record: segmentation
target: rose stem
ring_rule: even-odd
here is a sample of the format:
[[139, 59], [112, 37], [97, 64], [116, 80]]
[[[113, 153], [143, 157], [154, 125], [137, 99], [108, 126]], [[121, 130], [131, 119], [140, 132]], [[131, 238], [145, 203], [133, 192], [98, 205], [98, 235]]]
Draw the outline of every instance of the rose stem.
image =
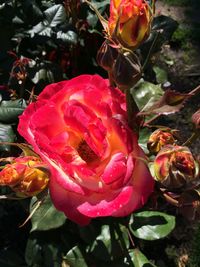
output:
[[161, 32], [161, 30], [160, 30], [156, 32], [156, 35], [150, 48], [144, 63], [142, 67], [143, 71], [145, 69], [148, 63], [154, 47], [155, 47], [155, 45]]
[[131, 93], [130, 89], [127, 89], [126, 92], [126, 103], [127, 107], [128, 123], [129, 127], [134, 131], [139, 132], [139, 117], [137, 117], [138, 112], [139, 114], [139, 109]]
[[192, 142], [194, 142], [200, 135], [200, 131], [198, 130], [193, 133], [192, 134], [182, 145], [183, 146], [187, 146], [192, 144]]
[[148, 126], [148, 124], [149, 124], [161, 116], [161, 114], [158, 114], [156, 115], [152, 118], [149, 120], [145, 122], [143, 126]]

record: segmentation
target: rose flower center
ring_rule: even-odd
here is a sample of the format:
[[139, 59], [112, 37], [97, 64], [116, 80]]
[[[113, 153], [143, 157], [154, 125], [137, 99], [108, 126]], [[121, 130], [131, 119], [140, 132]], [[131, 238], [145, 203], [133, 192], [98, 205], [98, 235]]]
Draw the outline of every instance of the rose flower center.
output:
[[84, 140], [80, 142], [78, 146], [77, 151], [79, 155], [85, 162], [90, 163], [99, 158], [98, 157], [96, 154], [90, 147], [86, 142], [86, 140], [85, 142]]

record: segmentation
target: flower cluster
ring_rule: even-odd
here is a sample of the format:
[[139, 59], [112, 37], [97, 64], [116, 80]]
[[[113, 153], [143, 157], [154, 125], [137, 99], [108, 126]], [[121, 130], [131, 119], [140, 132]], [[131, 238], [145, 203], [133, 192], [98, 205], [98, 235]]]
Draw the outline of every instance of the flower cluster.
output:
[[28, 197], [36, 195], [42, 191], [47, 187], [49, 180], [49, 174], [47, 170], [46, 171], [47, 166], [38, 157], [30, 156], [21, 157], [15, 158], [8, 164], [7, 163], [0, 173], [0, 186], [9, 186], [12, 190], [16, 192], [17, 196], [24, 197]]

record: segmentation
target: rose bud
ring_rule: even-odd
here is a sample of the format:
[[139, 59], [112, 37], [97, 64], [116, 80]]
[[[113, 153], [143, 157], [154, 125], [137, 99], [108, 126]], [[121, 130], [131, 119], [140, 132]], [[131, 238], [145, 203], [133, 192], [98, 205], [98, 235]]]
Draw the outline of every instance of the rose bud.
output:
[[200, 108], [199, 110], [195, 112], [192, 116], [192, 121], [196, 128], [196, 129], [200, 129]]
[[105, 40], [104, 42], [98, 51], [97, 56], [97, 63], [103, 68], [108, 71], [110, 71], [112, 68], [114, 61], [117, 57], [118, 53], [118, 50], [116, 48], [112, 47], [108, 40]]
[[166, 188], [171, 190], [176, 189], [180, 189], [184, 187], [192, 185], [192, 183], [197, 182], [197, 178], [199, 178], [199, 165], [188, 148], [180, 146], [166, 145], [158, 154], [155, 159], [154, 164], [154, 171], [156, 180], [162, 184]]
[[156, 130], [151, 134], [147, 143], [147, 147], [148, 149], [151, 153], [156, 155], [162, 148], [164, 146], [170, 144], [172, 145], [175, 144], [176, 140], [175, 141], [174, 131], [168, 128], [164, 129], [158, 129]]
[[142, 0], [111, 0], [110, 7], [110, 16], [108, 25], [109, 33], [115, 41], [117, 39], [119, 43], [126, 47], [130, 47], [135, 50], [140, 44], [146, 40], [150, 33], [151, 24], [152, 18], [152, 11], [150, 7], [146, 1]]
[[23, 157], [15, 158], [12, 163], [5, 165], [4, 169], [0, 173], [0, 186], [9, 186], [12, 190], [16, 192], [18, 196], [32, 196], [36, 195], [45, 189], [48, 183], [49, 179], [49, 174], [44, 163], [38, 158], [33, 156], [27, 156]]
[[126, 52], [124, 53], [119, 53], [117, 58], [113, 66], [112, 72], [112, 76], [115, 82], [119, 88], [123, 91], [128, 89], [132, 87], [138, 82], [141, 77], [142, 72], [141, 69], [141, 65], [139, 59], [135, 53], [130, 52]]

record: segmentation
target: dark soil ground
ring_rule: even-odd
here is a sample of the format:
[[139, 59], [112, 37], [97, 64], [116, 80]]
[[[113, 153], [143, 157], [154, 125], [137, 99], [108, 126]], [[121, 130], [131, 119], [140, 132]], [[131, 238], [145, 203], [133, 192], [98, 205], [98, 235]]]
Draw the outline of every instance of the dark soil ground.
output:
[[[169, 16], [176, 20], [179, 24], [178, 28], [173, 35], [172, 40], [163, 47], [162, 51], [158, 55], [156, 64], [167, 71], [168, 75], [168, 79], [171, 84], [171, 88], [180, 92], [185, 93], [190, 91], [200, 85], [200, 19], [199, 15], [200, 11], [200, 2], [197, 0], [158, 0], [156, 3], [156, 13]], [[179, 224], [178, 220], [176, 229], [166, 242], [168, 245], [163, 248], [168, 258], [168, 265], [160, 259], [158, 266], [177, 267], [200, 267], [200, 246], [195, 237], [200, 235], [200, 231], [199, 222], [194, 224], [190, 222], [182, 220], [182, 217]], [[192, 134], [193, 128], [191, 121], [192, 114], [200, 108], [200, 93], [188, 101], [180, 112], [170, 116], [162, 118], [162, 123], [170, 127], [180, 130], [184, 142]], [[200, 155], [200, 137], [190, 147], [195, 155]], [[160, 255], [160, 252], [156, 252]]]
[[[168, 78], [171, 83], [173, 89], [182, 92], [189, 92], [200, 84], [200, 19], [199, 15], [200, 11], [200, 5], [198, 4], [198, 0], [194, 1], [190, 0], [158, 0], [156, 3], [156, 13], [169, 16], [176, 20], [179, 24], [178, 28], [174, 34], [173, 33], [172, 41], [164, 46], [158, 57], [158, 64], [166, 70], [168, 74]], [[178, 129], [182, 132], [183, 138], [185, 140], [190, 136], [193, 128], [191, 121], [191, 117], [194, 112], [200, 108], [200, 93], [188, 101], [183, 109], [178, 113], [164, 120], [167, 124]], [[198, 155], [200, 150], [200, 138], [192, 146], [193, 152]]]

